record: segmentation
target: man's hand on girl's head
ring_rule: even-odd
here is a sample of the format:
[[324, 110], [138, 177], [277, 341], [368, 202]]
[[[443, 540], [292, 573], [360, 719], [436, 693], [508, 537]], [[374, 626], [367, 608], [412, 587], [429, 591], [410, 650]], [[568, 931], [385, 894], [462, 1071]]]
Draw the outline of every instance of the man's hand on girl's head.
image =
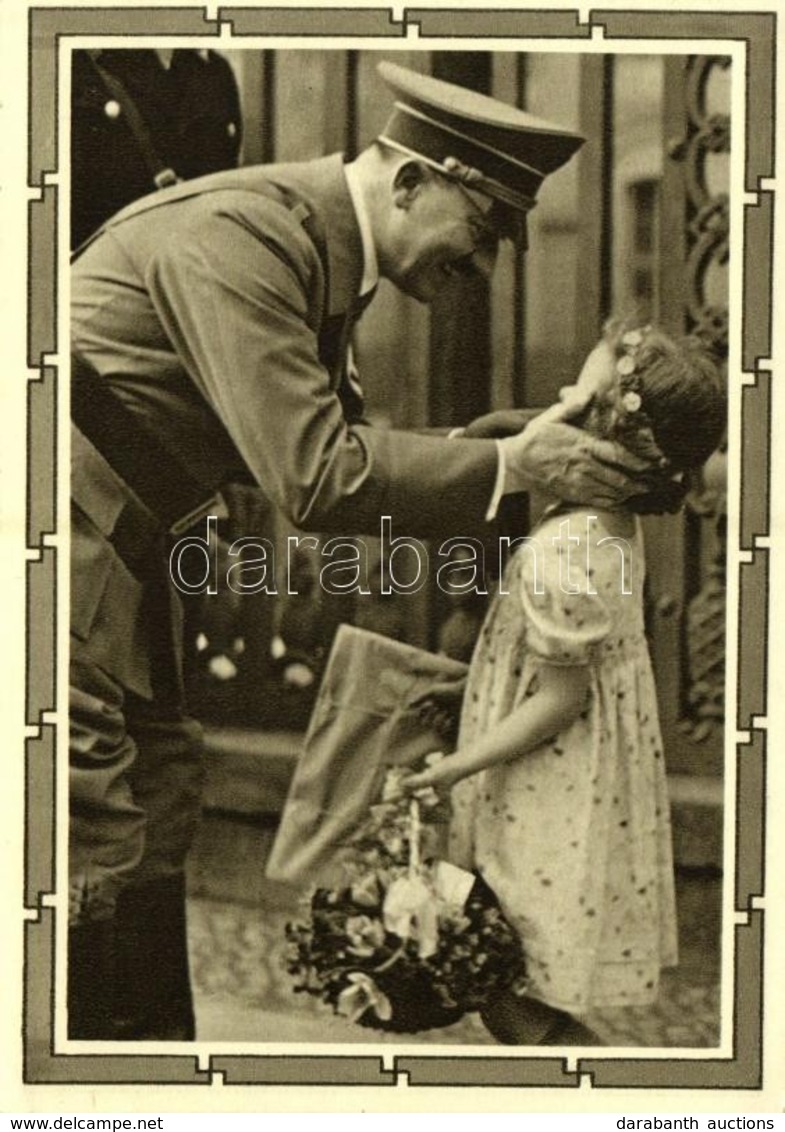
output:
[[648, 489], [640, 477], [647, 469], [647, 463], [614, 442], [599, 439], [570, 423], [587, 406], [588, 398], [578, 387], [566, 387], [564, 400], [555, 404], [541, 414], [520, 434], [500, 440], [505, 464], [505, 493], [536, 490], [544, 491], [561, 500], [603, 508], [614, 508]]

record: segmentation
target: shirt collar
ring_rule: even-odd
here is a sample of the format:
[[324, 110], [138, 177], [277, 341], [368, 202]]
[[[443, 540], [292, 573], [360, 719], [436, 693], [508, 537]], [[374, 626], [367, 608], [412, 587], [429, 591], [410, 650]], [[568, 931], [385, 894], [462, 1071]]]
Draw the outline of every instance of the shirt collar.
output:
[[352, 163], [344, 165], [344, 170], [350, 195], [355, 212], [362, 243], [363, 265], [363, 272], [360, 287], [360, 296], [365, 296], [378, 285], [379, 277], [378, 264], [369, 215], [362, 192], [356, 167]]

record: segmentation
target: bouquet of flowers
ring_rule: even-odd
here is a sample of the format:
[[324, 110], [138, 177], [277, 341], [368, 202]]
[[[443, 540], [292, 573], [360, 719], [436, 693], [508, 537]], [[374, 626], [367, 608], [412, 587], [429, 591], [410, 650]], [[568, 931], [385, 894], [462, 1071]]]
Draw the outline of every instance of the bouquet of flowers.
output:
[[295, 977], [295, 989], [321, 998], [337, 1012], [362, 1025], [388, 1031], [411, 1032], [449, 1025], [468, 1011], [479, 1009], [492, 993], [510, 987], [524, 989], [524, 962], [520, 942], [503, 915], [492, 892], [479, 877], [438, 858], [441, 801], [433, 790], [421, 791], [411, 801], [399, 790], [400, 769], [388, 771], [383, 797], [348, 843], [342, 863], [346, 881], [337, 887], [316, 889], [310, 900], [307, 922], [287, 925], [290, 954], [289, 972]]

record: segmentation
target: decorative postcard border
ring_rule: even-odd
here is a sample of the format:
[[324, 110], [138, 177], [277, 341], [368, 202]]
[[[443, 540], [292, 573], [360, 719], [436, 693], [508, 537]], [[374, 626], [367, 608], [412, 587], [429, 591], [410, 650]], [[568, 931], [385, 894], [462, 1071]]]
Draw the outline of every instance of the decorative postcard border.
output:
[[[26, 741], [25, 952], [24, 975], [24, 1078], [29, 1084], [209, 1084], [262, 1085], [396, 1086], [404, 1074], [410, 1085], [578, 1088], [587, 1076], [595, 1088], [758, 1089], [762, 1086], [763, 913], [766, 756], [766, 649], [769, 590], [771, 376], [775, 58], [776, 13], [592, 10], [584, 23], [576, 10], [408, 9], [398, 21], [389, 9], [222, 8], [209, 20], [204, 9], [180, 8], [31, 8], [29, 15], [29, 122], [28, 183], [39, 195], [30, 201], [28, 219], [28, 477], [27, 546], [36, 553], [27, 572], [26, 721], [38, 734]], [[56, 186], [52, 176], [58, 168], [57, 67], [59, 39], [76, 35], [172, 35], [218, 37], [228, 25], [233, 36], [299, 36], [404, 37], [414, 24], [422, 37], [589, 39], [599, 31], [605, 38], [728, 40], [745, 43], [747, 64], [742, 353], [743, 374], [740, 539], [739, 651], [736, 728], [747, 736], [737, 749], [737, 851], [735, 885], [736, 934], [732, 1057], [579, 1059], [572, 1070], [563, 1057], [396, 1056], [388, 1069], [380, 1056], [219, 1054], [201, 1068], [196, 1054], [63, 1054], [55, 1050], [54, 1021], [55, 916], [46, 899], [55, 889], [54, 858], [56, 777], [55, 726], [46, 717], [56, 708], [56, 549], [44, 543], [64, 519], [56, 513], [58, 463], [56, 449], [57, 355]]]

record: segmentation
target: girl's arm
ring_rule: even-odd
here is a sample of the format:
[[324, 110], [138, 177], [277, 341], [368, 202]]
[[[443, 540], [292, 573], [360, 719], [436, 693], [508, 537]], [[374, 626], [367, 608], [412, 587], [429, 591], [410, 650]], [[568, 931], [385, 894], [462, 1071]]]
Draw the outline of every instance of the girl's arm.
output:
[[447, 790], [458, 781], [491, 765], [513, 759], [532, 751], [570, 725], [585, 707], [589, 686], [589, 669], [587, 665], [561, 666], [543, 664], [538, 670], [538, 690], [495, 727], [470, 747], [458, 750], [423, 772], [406, 777], [401, 786], [407, 793], [428, 787]]

